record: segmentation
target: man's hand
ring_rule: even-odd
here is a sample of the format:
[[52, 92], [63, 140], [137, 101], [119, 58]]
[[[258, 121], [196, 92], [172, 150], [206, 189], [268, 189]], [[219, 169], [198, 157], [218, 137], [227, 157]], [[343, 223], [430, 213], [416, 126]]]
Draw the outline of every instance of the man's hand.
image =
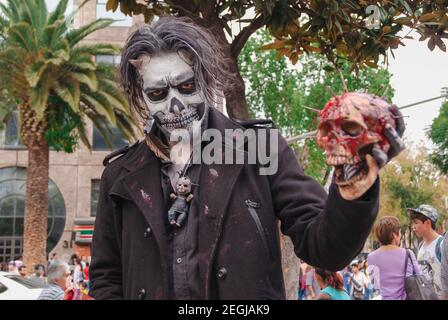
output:
[[366, 155], [366, 161], [368, 169], [367, 175], [365, 178], [347, 186], [339, 186], [339, 191], [342, 197], [346, 200], [353, 200], [358, 198], [362, 196], [374, 183], [378, 175], [379, 169], [377, 163], [373, 157], [369, 155]]
[[391, 159], [399, 154], [405, 147], [403, 140], [401, 139], [405, 130], [405, 125], [402, 114], [396, 105], [392, 105], [389, 109], [392, 114], [396, 120], [396, 130], [391, 125], [387, 124], [383, 132], [387, 139], [390, 145], [390, 150], [386, 153], [377, 145], [374, 146], [372, 150], [372, 154], [380, 168], [384, 167]]

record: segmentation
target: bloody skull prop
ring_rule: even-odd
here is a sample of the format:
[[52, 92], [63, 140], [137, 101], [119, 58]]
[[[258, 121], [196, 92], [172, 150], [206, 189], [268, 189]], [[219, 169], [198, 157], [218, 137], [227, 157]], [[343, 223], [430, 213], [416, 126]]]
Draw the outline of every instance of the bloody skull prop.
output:
[[365, 157], [376, 143], [386, 154], [390, 147], [389, 143], [383, 132], [386, 124], [390, 124], [394, 128], [396, 128], [396, 123], [392, 113], [389, 110], [390, 104], [380, 97], [366, 93], [350, 92], [332, 98], [319, 113], [318, 118], [318, 127], [317, 142], [320, 147], [325, 149], [326, 157], [326, 163], [335, 167], [336, 180], [336, 184], [340, 186], [348, 186], [366, 177], [368, 172], [368, 167], [365, 161]]

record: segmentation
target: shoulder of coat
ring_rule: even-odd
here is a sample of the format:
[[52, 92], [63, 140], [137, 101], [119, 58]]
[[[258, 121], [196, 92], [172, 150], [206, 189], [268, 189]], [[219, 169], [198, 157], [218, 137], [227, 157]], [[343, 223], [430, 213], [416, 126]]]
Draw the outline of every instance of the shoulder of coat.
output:
[[235, 122], [247, 129], [251, 128], [255, 129], [258, 128], [268, 128], [266, 129], [276, 128], [276, 127], [274, 123], [271, 119], [249, 119], [245, 120], [235, 119], [231, 119]]
[[131, 145], [127, 145], [121, 148], [114, 151], [106, 156], [103, 161], [103, 165], [106, 166], [112, 162], [126, 154], [131, 150], [138, 146], [139, 142], [138, 139], [136, 142]]

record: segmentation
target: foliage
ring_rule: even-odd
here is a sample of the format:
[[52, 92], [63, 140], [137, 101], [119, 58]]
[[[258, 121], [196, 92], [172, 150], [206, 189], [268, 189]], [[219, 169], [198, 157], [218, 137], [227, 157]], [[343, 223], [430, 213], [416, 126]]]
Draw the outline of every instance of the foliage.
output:
[[446, 176], [442, 175], [432, 163], [428, 161], [428, 150], [423, 146], [415, 147], [411, 145], [404, 151], [392, 162], [383, 169], [381, 175], [380, 216], [387, 215], [393, 215], [398, 217], [404, 226], [409, 226], [410, 222], [405, 208], [415, 207], [425, 203], [433, 206], [438, 209], [440, 216], [439, 225], [448, 217], [444, 209], [445, 205], [444, 200], [447, 195], [445, 190], [448, 190], [448, 180]]
[[448, 100], [441, 107], [439, 115], [434, 119], [432, 124], [427, 134], [428, 136], [436, 146], [434, 151], [430, 155], [432, 161], [443, 173], [448, 174]]
[[[324, 57], [314, 54], [307, 56], [300, 57], [301, 70], [293, 69], [284, 57], [278, 58], [275, 52], [260, 50], [261, 45], [272, 38], [266, 32], [261, 30], [248, 41], [239, 58], [239, 65], [242, 76], [247, 80], [247, 88], [246, 93], [252, 117], [266, 117], [272, 119], [280, 129], [281, 133], [286, 136], [292, 136], [302, 134], [316, 129], [317, 121], [316, 112], [308, 110], [303, 106], [321, 110], [331, 97], [326, 87], [331, 87], [337, 95], [343, 91], [339, 74], [330, 67]], [[343, 62], [338, 67], [346, 81], [348, 90], [352, 91], [363, 90], [374, 93], [382, 94], [386, 93], [387, 100], [391, 100], [393, 96], [393, 90], [389, 83], [391, 75], [384, 68], [374, 69], [369, 68], [361, 71], [357, 76], [350, 73], [350, 66], [348, 62]], [[300, 159], [308, 174], [322, 181], [326, 167], [322, 150], [317, 147], [314, 140], [308, 140], [305, 145], [300, 143]]]
[[[79, 137], [90, 149], [90, 144], [87, 138], [83, 119], [87, 116], [96, 124], [117, 125], [126, 137], [132, 138], [132, 120], [126, 100], [120, 92], [110, 67], [95, 64], [95, 56], [101, 54], [117, 54], [120, 48], [107, 44], [82, 44], [81, 41], [91, 33], [109, 26], [113, 21], [109, 19], [99, 19], [77, 29], [72, 28], [73, 17], [77, 11], [66, 17], [67, 0], [61, 0], [53, 12], [48, 11], [44, 0], [27, 1], [23, 0], [8, 0], [0, 5], [2, 16], [0, 23], [1, 45], [0, 50], [0, 64], [3, 88], [10, 99], [17, 102], [25, 110], [31, 111], [36, 119], [47, 126], [45, 136], [50, 146], [57, 150], [73, 151]], [[106, 129], [101, 132], [110, 146], [111, 140]], [[24, 128], [31, 133], [33, 128]]]
[[[332, 62], [337, 54], [343, 56], [353, 63], [353, 67], [377, 66], [379, 57], [385, 56], [387, 51], [395, 49], [400, 45], [404, 45], [400, 33], [405, 25], [421, 34], [420, 41], [428, 40], [428, 47], [432, 50], [437, 46], [440, 50], [447, 51], [442, 39], [448, 37], [448, 0], [423, 0], [417, 1], [395, 0], [382, 0], [378, 1], [368, 0], [355, 1], [347, 0], [242, 0], [238, 1], [232, 0], [207, 1], [201, 0], [176, 0], [164, 1], [146, 0], [142, 1], [132, 0], [108, 0], [107, 9], [115, 11], [120, 5], [120, 10], [126, 14], [143, 14], [148, 22], [155, 16], [171, 14], [178, 15], [186, 15], [206, 21], [213, 19], [218, 21], [220, 26], [232, 37], [230, 22], [239, 22], [257, 24], [257, 29], [265, 25], [277, 40], [268, 47], [278, 50], [280, 54], [288, 56], [295, 65], [300, 55], [312, 52], [324, 54]], [[253, 10], [255, 14], [250, 19], [244, 16]]]

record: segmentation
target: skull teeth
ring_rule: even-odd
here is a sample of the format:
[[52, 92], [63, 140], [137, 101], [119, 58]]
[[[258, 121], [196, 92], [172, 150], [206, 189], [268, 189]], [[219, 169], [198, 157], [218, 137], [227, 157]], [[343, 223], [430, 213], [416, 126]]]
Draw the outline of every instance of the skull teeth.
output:
[[329, 165], [335, 166], [336, 165], [351, 164], [355, 164], [359, 162], [361, 162], [360, 161], [359, 157], [355, 156], [355, 157], [344, 155], [329, 155], [328, 157], [327, 155], [326, 163]]

